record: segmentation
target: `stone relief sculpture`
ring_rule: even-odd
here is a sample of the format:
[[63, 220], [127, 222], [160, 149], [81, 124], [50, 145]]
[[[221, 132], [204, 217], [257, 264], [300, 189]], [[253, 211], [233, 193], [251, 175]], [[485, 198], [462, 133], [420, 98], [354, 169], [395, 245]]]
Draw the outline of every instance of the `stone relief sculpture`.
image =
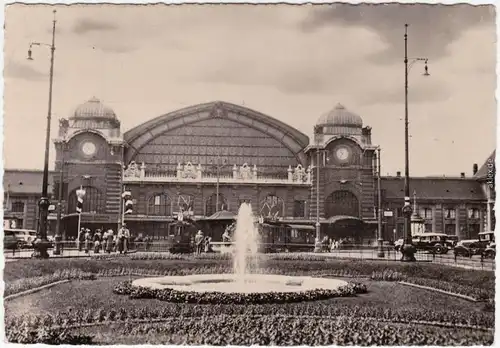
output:
[[138, 165], [135, 161], [131, 161], [124, 171], [124, 177], [140, 177], [141, 175], [141, 170]]
[[306, 181], [307, 177], [305, 168], [303, 168], [301, 164], [297, 164], [299, 165], [295, 168], [293, 175], [293, 181], [298, 182], [302, 182]]
[[193, 166], [191, 162], [186, 163], [181, 170], [180, 175], [181, 178], [191, 179], [195, 179], [198, 178], [198, 170], [197, 168]]
[[252, 169], [247, 165], [249, 164], [245, 163], [239, 168], [239, 175], [240, 179], [245, 180], [253, 179], [252, 178]]
[[67, 119], [63, 118], [62, 117], [59, 121], [59, 136], [63, 137], [67, 135], [69, 126], [69, 122]]

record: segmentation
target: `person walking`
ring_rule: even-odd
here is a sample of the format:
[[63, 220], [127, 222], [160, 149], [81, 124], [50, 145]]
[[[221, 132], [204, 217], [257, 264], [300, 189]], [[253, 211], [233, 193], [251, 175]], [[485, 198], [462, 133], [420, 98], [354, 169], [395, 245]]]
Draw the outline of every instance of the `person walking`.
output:
[[196, 254], [201, 254], [203, 247], [204, 238], [203, 233], [201, 230], [199, 230], [195, 237]]
[[128, 229], [126, 224], [123, 224], [121, 231], [122, 237], [122, 242], [123, 253], [127, 253], [129, 246], [130, 235], [130, 231]]

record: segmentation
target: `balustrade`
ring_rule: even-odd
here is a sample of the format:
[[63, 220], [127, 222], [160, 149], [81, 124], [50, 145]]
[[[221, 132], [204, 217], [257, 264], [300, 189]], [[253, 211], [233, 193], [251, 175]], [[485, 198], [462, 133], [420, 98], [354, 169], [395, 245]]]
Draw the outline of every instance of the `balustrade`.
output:
[[199, 164], [195, 165], [189, 162], [183, 164], [179, 163], [176, 169], [176, 174], [170, 173], [147, 172], [145, 163], [139, 164], [133, 161], [123, 170], [123, 180], [125, 183], [140, 182], [187, 182], [216, 183], [217, 179], [221, 183], [256, 183], [299, 185], [311, 185], [311, 170], [310, 166], [306, 169], [300, 164], [294, 168], [289, 166], [286, 177], [279, 177], [268, 175], [259, 174], [256, 164], [252, 166], [246, 163], [241, 166], [234, 165], [232, 168], [232, 174], [217, 174], [206, 172], [204, 167]]

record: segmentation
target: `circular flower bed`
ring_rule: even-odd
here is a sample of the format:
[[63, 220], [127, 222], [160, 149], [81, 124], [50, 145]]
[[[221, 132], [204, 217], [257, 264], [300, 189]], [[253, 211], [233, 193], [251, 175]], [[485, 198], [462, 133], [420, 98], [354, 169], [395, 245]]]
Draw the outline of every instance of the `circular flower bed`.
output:
[[132, 298], [152, 298], [164, 301], [178, 303], [215, 304], [255, 304], [278, 303], [286, 303], [321, 300], [336, 297], [348, 297], [367, 292], [367, 287], [363, 284], [350, 282], [346, 285], [334, 290], [317, 289], [299, 292], [280, 292], [258, 293], [232, 293], [181, 291], [167, 288], [163, 289], [152, 289], [143, 287], [133, 286], [131, 281], [125, 281], [114, 287], [113, 292], [120, 295], [128, 295]]

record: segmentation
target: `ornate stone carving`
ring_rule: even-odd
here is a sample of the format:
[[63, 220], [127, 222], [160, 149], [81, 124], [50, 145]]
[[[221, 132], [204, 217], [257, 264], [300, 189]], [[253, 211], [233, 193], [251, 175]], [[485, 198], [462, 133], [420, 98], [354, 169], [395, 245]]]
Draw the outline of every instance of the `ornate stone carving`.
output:
[[60, 137], [64, 137], [67, 135], [69, 126], [69, 122], [67, 119], [63, 118], [62, 117], [59, 121], [59, 135]]
[[216, 103], [218, 104], [215, 104], [211, 112], [211, 117], [218, 118], [224, 118], [227, 116], [227, 112], [221, 103]]
[[293, 181], [296, 182], [302, 182], [306, 181], [307, 177], [307, 174], [305, 168], [303, 168], [301, 164], [297, 164], [299, 165], [295, 168], [293, 175]]
[[139, 178], [141, 175], [141, 170], [138, 165], [135, 161], [131, 161], [124, 171], [124, 177], [135, 177]]
[[198, 177], [198, 172], [199, 172], [197, 168], [193, 166], [191, 162], [186, 163], [181, 170], [180, 175], [181, 178], [193, 179], [197, 179]]
[[239, 168], [239, 179], [246, 180], [252, 179], [253, 177], [252, 169], [247, 165], [249, 164], [245, 163]]

